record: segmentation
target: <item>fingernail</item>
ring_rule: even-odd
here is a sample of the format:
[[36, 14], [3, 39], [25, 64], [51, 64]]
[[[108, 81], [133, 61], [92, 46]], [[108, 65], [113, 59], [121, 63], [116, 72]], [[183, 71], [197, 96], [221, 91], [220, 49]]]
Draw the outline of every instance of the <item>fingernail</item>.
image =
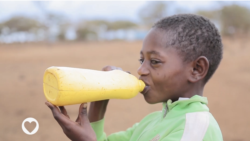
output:
[[84, 103], [83, 108], [87, 108], [87, 103]]

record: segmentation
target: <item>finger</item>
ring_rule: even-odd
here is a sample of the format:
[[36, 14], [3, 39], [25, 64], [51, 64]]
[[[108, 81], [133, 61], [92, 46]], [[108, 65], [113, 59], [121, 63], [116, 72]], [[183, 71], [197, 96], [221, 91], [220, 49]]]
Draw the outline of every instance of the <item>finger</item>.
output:
[[82, 103], [79, 107], [79, 110], [77, 118], [75, 121], [76, 122], [80, 123], [80, 114], [81, 114], [80, 110], [82, 106]]
[[127, 71], [126, 72], [130, 74], [132, 73], [128, 71]]
[[58, 108], [54, 105], [47, 101], [44, 103], [51, 109], [52, 113], [57, 113], [57, 111], [60, 112]]
[[110, 66], [106, 66], [102, 68], [102, 71], [108, 71], [112, 70], [112, 67]]
[[64, 106], [59, 106], [60, 110], [62, 114], [69, 118], [69, 115], [68, 115], [66, 110]]
[[106, 71], [117, 70], [122, 70], [122, 68], [113, 66], [106, 66], [102, 68], [102, 71]]
[[122, 68], [118, 67], [115, 68], [118, 70], [122, 70]]
[[87, 114], [87, 103], [84, 103], [80, 105], [79, 112], [79, 119], [81, 126], [85, 126], [84, 125], [89, 123], [88, 117]]
[[56, 121], [63, 127], [66, 125], [70, 124], [72, 122], [60, 112], [57, 106], [54, 105], [47, 101], [47, 102], [44, 103], [51, 109], [51, 110]]
[[80, 123], [79, 120], [79, 115], [78, 115], [76, 120], [74, 121]]
[[76, 122], [80, 123], [80, 121], [81, 109], [83, 105], [82, 103], [79, 107], [79, 110], [78, 115], [76, 121]]

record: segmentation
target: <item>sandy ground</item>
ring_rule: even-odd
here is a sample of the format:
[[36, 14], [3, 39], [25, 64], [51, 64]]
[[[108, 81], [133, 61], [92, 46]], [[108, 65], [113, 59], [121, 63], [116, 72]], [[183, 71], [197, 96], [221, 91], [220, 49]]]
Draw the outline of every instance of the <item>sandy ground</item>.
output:
[[[128, 71], [137, 76], [137, 69], [140, 65], [138, 61], [139, 57], [139, 52], [143, 42], [124, 42], [115, 42], [72, 43], [60, 43], [51, 45], [45, 44], [28, 44], [0, 45], [0, 141], [59, 141], [69, 140], [63, 133], [60, 127], [53, 118], [51, 112], [44, 103], [46, 100], [43, 93], [42, 86], [42, 81], [44, 70], [51, 66], [64, 66], [82, 68], [95, 69], [99, 70], [106, 65], [113, 65], [118, 66]], [[242, 40], [224, 39], [224, 57], [217, 71], [205, 88], [204, 96], [208, 97], [210, 110], [220, 125], [225, 141], [250, 141], [250, 114], [249, 110], [250, 106], [250, 41]], [[129, 100], [111, 100], [105, 118], [105, 130], [107, 134], [126, 129], [142, 119], [146, 115], [154, 111], [161, 110], [162, 104], [150, 105], [145, 102], [143, 96], [140, 94], [134, 98]], [[38, 120], [40, 127], [37, 133], [31, 136], [24, 134], [21, 128], [22, 121], [28, 117], [32, 117]], [[66, 106], [71, 119], [75, 120], [78, 113], [78, 109], [79, 105], [73, 105], [71, 106]]]

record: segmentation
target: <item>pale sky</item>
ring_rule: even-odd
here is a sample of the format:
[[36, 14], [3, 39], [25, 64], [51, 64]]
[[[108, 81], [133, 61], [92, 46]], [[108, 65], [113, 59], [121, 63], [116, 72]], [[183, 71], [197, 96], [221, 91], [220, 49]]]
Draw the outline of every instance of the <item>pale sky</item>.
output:
[[[138, 13], [141, 8], [147, 4], [147, 1], [108, 1], [106, 2], [102, 1], [100, 2], [96, 1], [92, 1], [64, 2], [52, 1], [47, 3], [47, 10], [58, 13], [58, 14], [63, 15], [70, 20], [74, 21], [78, 21], [82, 19], [94, 19], [117, 20], [130, 20], [135, 22], [139, 22]], [[43, 12], [31, 1], [22, 1], [16, 2], [0, 1], [0, 22], [8, 19], [13, 16], [19, 15], [32, 17], [41, 19], [43, 16]], [[177, 9], [186, 12], [190, 13], [200, 9], [200, 10], [204, 10], [215, 9], [220, 7], [221, 3], [228, 4], [235, 3], [246, 6], [250, 8], [250, 1], [240, 2], [222, 2], [220, 3], [211, 1], [201, 1], [185, 2], [177, 1], [179, 2], [174, 2], [169, 5], [169, 14], [174, 14], [173, 11]]]

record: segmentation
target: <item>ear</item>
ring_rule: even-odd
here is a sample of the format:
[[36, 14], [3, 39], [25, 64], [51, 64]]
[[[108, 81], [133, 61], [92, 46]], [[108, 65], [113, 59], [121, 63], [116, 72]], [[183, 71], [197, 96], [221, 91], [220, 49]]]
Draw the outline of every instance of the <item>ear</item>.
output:
[[204, 56], [202, 56], [198, 57], [195, 61], [192, 62], [191, 67], [191, 75], [190, 75], [188, 80], [192, 83], [198, 82], [199, 81], [203, 79], [204, 79], [207, 74], [209, 67], [209, 63], [208, 59]]

